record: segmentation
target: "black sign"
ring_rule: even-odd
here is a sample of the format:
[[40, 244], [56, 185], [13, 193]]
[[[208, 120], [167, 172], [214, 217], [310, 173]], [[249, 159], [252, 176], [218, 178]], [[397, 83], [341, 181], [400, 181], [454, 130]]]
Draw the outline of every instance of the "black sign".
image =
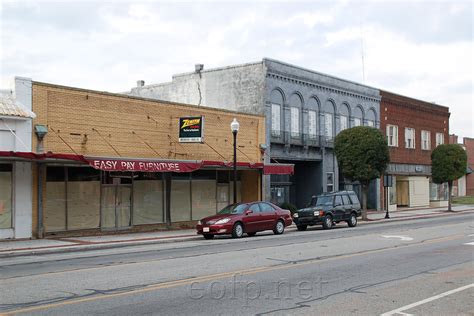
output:
[[195, 142], [202, 143], [204, 138], [204, 119], [203, 115], [198, 117], [185, 117], [179, 119], [179, 142]]

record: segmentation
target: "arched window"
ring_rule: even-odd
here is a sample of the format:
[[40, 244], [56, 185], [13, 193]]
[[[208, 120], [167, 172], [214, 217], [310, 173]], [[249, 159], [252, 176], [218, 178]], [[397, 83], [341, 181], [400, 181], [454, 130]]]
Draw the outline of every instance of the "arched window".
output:
[[271, 135], [277, 137], [281, 136], [281, 124], [282, 118], [281, 114], [282, 108], [283, 107], [284, 97], [282, 93], [278, 90], [273, 90], [271, 93]]
[[333, 102], [327, 100], [324, 106], [324, 133], [326, 138], [329, 139], [334, 137], [334, 106]]
[[345, 129], [349, 128], [349, 108], [347, 104], [343, 103], [340, 108], [339, 111], [339, 118], [340, 120], [339, 131], [345, 130]]
[[359, 105], [354, 109], [353, 118], [354, 122], [353, 126], [362, 126], [363, 124], [363, 111], [361, 106]]
[[318, 125], [319, 127], [318, 121], [319, 117], [318, 115], [319, 103], [314, 97], [309, 99], [308, 106], [308, 134], [310, 139], [314, 139], [317, 138], [318, 132]]
[[295, 138], [300, 136], [300, 111], [302, 107], [302, 101], [301, 97], [297, 94], [296, 93], [292, 95], [291, 96], [289, 101], [290, 105], [290, 127], [291, 137], [295, 137]]
[[376, 114], [374, 109], [372, 107], [367, 113], [367, 117], [366, 115], [367, 121], [367, 126], [374, 127], [375, 127], [376, 118]]

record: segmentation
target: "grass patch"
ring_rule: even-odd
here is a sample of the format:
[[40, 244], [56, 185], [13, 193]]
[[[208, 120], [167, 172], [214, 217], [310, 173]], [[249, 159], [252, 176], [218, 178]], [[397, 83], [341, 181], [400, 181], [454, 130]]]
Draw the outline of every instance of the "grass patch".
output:
[[460, 197], [453, 197], [452, 199], [452, 203], [455, 204], [473, 204], [474, 206], [474, 196], [464, 196]]

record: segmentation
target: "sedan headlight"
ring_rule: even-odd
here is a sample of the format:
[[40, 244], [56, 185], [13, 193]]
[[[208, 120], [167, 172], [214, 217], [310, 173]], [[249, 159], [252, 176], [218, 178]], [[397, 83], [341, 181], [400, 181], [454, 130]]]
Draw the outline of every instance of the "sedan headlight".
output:
[[294, 213], [293, 216], [294, 218], [298, 218], [299, 216], [299, 214], [298, 213]]
[[223, 218], [225, 219], [221, 219], [215, 222], [216, 225], [228, 223], [231, 219], [229, 218]]

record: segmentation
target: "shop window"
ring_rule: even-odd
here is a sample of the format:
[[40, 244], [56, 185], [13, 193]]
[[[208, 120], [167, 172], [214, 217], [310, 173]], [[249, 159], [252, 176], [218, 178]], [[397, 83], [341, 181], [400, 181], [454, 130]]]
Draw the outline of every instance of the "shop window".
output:
[[12, 181], [12, 177], [13, 171], [12, 164], [0, 164], [0, 229], [12, 228]]
[[48, 166], [46, 169], [46, 181], [44, 207], [43, 211], [44, 213], [44, 227], [46, 232], [62, 231], [66, 231], [66, 168], [62, 166]]
[[98, 228], [100, 221], [100, 173], [98, 170], [88, 167], [68, 167], [67, 170], [68, 174], [67, 183], [67, 229], [72, 230]]
[[191, 179], [192, 193], [192, 220], [198, 220], [204, 217], [216, 214], [217, 210], [217, 200], [216, 196], [217, 192], [216, 171], [214, 170], [199, 170], [191, 173], [192, 181]]
[[430, 201], [446, 201], [448, 200], [449, 192], [448, 183], [438, 184], [431, 182], [430, 185]]
[[139, 173], [133, 182], [133, 225], [147, 224], [160, 223], [164, 222], [163, 215], [164, 211], [163, 207], [164, 203], [164, 187], [161, 173]]
[[177, 173], [172, 175], [171, 190], [171, 199], [170, 203], [171, 219], [172, 222], [187, 221], [191, 220], [191, 187], [190, 174], [186, 173], [182, 174]]
[[396, 187], [397, 189], [396, 182], [396, 178], [394, 175], [392, 178], [392, 187], [389, 187], [389, 201], [390, 205], [396, 205], [397, 203], [397, 194]]

